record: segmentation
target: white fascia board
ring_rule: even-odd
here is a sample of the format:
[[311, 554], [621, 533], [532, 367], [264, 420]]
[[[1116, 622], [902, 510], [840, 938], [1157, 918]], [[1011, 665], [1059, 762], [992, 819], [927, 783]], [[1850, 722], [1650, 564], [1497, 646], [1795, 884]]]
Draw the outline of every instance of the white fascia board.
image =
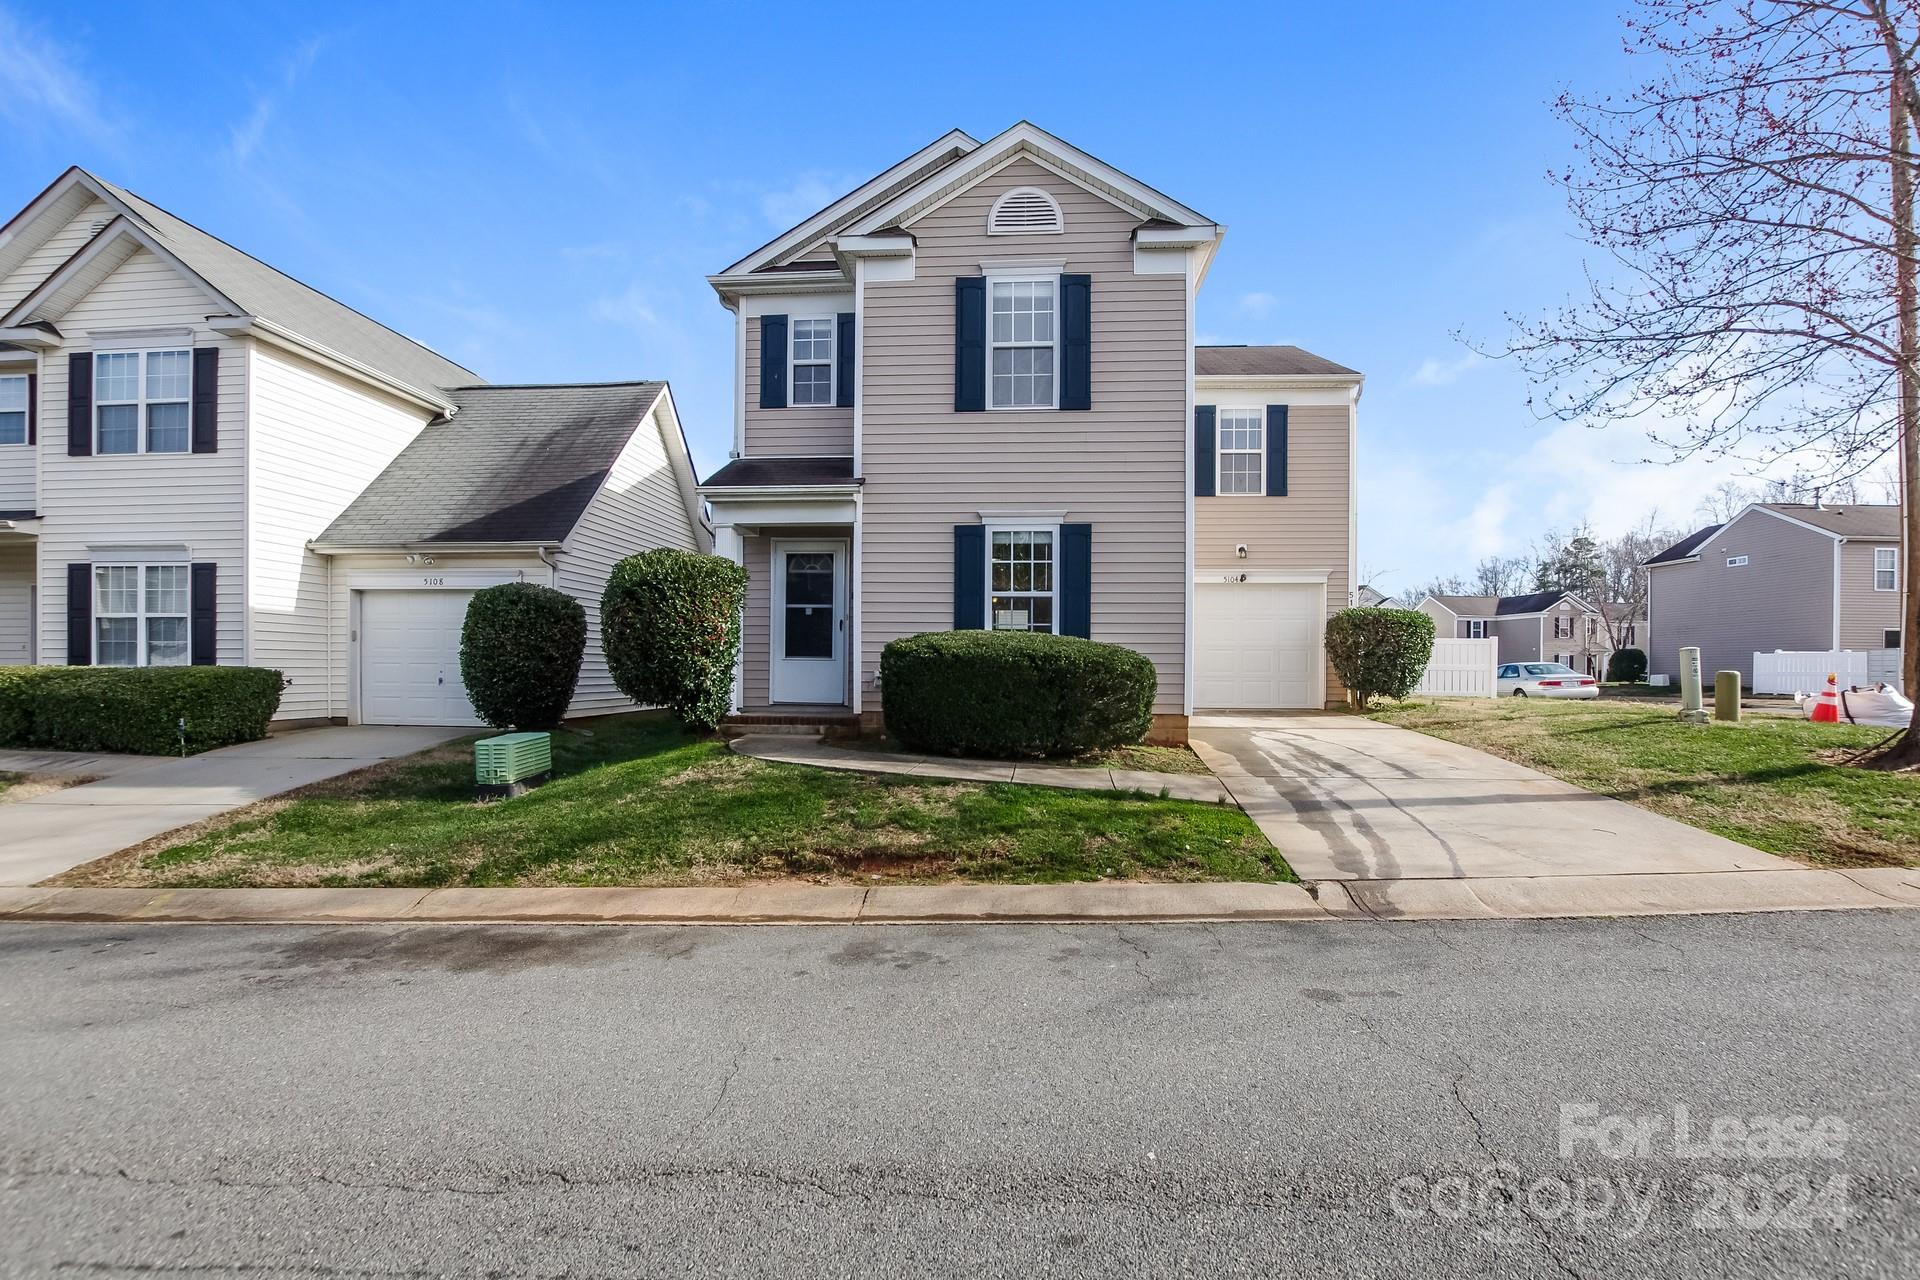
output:
[[77, 275], [110, 249], [129, 239], [165, 262], [185, 280], [201, 291], [212, 303], [230, 315], [243, 314], [243, 309], [182, 261], [155, 237], [125, 214], [120, 214], [0, 319], [0, 329], [19, 325], [31, 318], [57, 320], [58, 316], [37, 317], [39, 309]]
[[698, 491], [706, 499], [717, 506], [732, 500], [745, 501], [758, 501], [770, 498], [789, 501], [837, 501], [860, 493], [861, 485], [844, 485], [794, 486], [701, 486]]
[[1143, 227], [1135, 229], [1133, 236], [1136, 246], [1149, 249], [1185, 249], [1210, 245], [1220, 237], [1222, 229], [1213, 224], [1203, 224], [1174, 227]]
[[911, 236], [903, 233], [887, 233], [868, 235], [844, 235], [832, 237], [831, 242], [837, 252], [849, 257], [866, 257], [870, 258], [910, 256], [914, 253], [915, 243]]
[[214, 331], [230, 337], [248, 337], [291, 352], [370, 384], [408, 403], [444, 416], [453, 416], [457, 407], [445, 397], [394, 378], [383, 372], [261, 317], [241, 315], [210, 320], [209, 325]]
[[1358, 375], [1201, 375], [1195, 378], [1196, 391], [1205, 393], [1240, 392], [1272, 393], [1279, 394], [1320, 392], [1332, 394], [1298, 398], [1291, 403], [1309, 404], [1313, 403], [1347, 405], [1358, 402], [1364, 378]]
[[811, 217], [730, 265], [720, 275], [724, 277], [748, 272], [776, 261], [784, 254], [801, 247], [810, 239], [823, 236], [841, 219], [847, 217], [874, 191], [881, 190], [951, 150], [963, 155], [981, 145], [962, 131], [955, 129], [856, 188]]
[[423, 553], [428, 554], [524, 553], [560, 552], [564, 549], [560, 542], [541, 541], [442, 542], [400, 542], [357, 544], [310, 542], [306, 544], [307, 550], [322, 556], [351, 555], [407, 554]]
[[58, 332], [31, 326], [0, 327], [0, 342], [6, 342], [27, 349], [25, 354], [57, 348], [62, 340]]
[[733, 298], [763, 294], [779, 294], [796, 295], [826, 292], [842, 292], [851, 288], [851, 281], [845, 272], [836, 269], [829, 271], [787, 272], [745, 276], [724, 274], [706, 277], [725, 305]]

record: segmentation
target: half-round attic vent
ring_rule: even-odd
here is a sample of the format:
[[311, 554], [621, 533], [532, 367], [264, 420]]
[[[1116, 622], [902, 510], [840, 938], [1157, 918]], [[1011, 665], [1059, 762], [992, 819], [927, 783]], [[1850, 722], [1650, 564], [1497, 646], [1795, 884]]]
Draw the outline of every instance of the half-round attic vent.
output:
[[1021, 187], [1006, 192], [993, 204], [989, 217], [988, 233], [993, 235], [1060, 233], [1064, 226], [1061, 210], [1053, 198], [1046, 192], [1033, 187]]

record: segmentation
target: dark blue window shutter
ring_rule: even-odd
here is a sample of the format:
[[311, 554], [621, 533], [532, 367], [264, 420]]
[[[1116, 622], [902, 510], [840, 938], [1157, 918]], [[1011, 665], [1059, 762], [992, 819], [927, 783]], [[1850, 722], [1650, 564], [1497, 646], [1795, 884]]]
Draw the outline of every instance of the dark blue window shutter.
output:
[[1091, 595], [1091, 523], [1071, 523], [1061, 525], [1060, 634], [1090, 639]]
[[190, 660], [192, 665], [212, 665], [216, 664], [217, 634], [216, 595], [217, 581], [217, 565], [209, 562], [195, 562], [190, 567]]
[[68, 386], [67, 451], [70, 456], [90, 456], [93, 452], [93, 376], [92, 355], [88, 353], [71, 353], [69, 357]]
[[1196, 405], [1194, 412], [1194, 495], [1198, 497], [1210, 497], [1215, 495], [1216, 475], [1215, 448], [1216, 407], [1211, 405]]
[[788, 358], [788, 318], [784, 315], [763, 315], [760, 321], [761, 344], [760, 357], [760, 386], [759, 407], [763, 409], [784, 409], [788, 402], [787, 380]]
[[954, 405], [956, 411], [984, 411], [986, 384], [986, 284], [984, 277], [957, 277], [956, 281], [955, 320], [955, 372]]
[[218, 348], [196, 348], [193, 352], [191, 418], [191, 451], [197, 454], [218, 452], [218, 381], [220, 352]]
[[91, 609], [92, 572], [90, 563], [68, 563], [67, 568], [67, 665], [80, 666], [91, 666], [92, 636], [93, 627]]
[[841, 313], [837, 315], [836, 336], [836, 406], [841, 407], [850, 407], [854, 404], [855, 332], [855, 313]]
[[1091, 371], [1090, 322], [1090, 275], [1075, 274], [1060, 276], [1061, 358], [1059, 406], [1060, 410], [1091, 410], [1090, 379]]
[[980, 524], [954, 525], [954, 630], [985, 629], [986, 556], [985, 551], [985, 526]]
[[37, 444], [37, 423], [38, 397], [37, 374], [29, 373], [27, 377], [27, 399], [26, 442], [29, 446]]
[[1268, 496], [1286, 496], [1288, 491], [1288, 405], [1269, 405], [1266, 409], [1267, 443], [1267, 463], [1266, 492]]

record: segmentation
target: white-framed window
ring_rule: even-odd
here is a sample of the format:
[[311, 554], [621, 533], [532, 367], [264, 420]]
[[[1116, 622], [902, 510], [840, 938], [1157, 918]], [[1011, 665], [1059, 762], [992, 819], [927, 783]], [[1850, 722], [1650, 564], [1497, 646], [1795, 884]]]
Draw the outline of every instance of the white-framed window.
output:
[[819, 318], [797, 318], [792, 321], [791, 345], [790, 404], [794, 406], [830, 406], [834, 404], [835, 322], [833, 317]]
[[1555, 615], [1553, 619], [1553, 635], [1555, 639], [1571, 639], [1574, 635], [1574, 626], [1571, 617], [1564, 615]]
[[1474, 639], [1486, 639], [1486, 620], [1474, 619], [1467, 622], [1467, 638]]
[[0, 375], [0, 445], [23, 445], [27, 443], [28, 394], [28, 378], [24, 375]]
[[1743, 567], [1749, 565], [1749, 557], [1745, 555], [1731, 556], [1726, 559], [1726, 566], [1730, 568], [1735, 567]]
[[97, 454], [188, 453], [191, 445], [190, 414], [192, 355], [190, 349], [153, 351], [99, 352], [94, 355], [96, 450]]
[[1898, 547], [1875, 547], [1874, 552], [1874, 590], [1893, 592], [1898, 589]]
[[1223, 406], [1217, 410], [1216, 433], [1216, 493], [1220, 495], [1262, 495], [1265, 491], [1265, 408]]
[[989, 278], [989, 321], [988, 404], [990, 408], [1053, 408], [1056, 403], [1056, 277], [1037, 279]]
[[144, 666], [185, 665], [190, 662], [190, 566], [186, 564], [95, 564], [94, 569], [94, 664], [104, 666]]
[[1058, 527], [1024, 528], [990, 526], [987, 532], [988, 552], [988, 590], [987, 613], [990, 629], [1056, 633], [1058, 594]]

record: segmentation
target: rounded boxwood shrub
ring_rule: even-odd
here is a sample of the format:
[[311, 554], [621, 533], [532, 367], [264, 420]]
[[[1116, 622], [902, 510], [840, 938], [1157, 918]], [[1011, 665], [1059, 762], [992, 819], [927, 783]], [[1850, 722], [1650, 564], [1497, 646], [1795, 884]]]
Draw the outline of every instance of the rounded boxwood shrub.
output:
[[747, 573], [725, 557], [661, 548], [624, 559], [614, 566], [603, 596], [601, 619], [603, 643], [612, 678], [624, 694], [643, 705], [667, 707], [687, 725], [712, 730], [728, 712], [735, 664], [738, 656]]
[[949, 753], [1009, 757], [1065, 756], [1140, 741], [1150, 729], [1156, 682], [1155, 666], [1144, 655], [1117, 645], [1043, 634], [970, 630], [921, 634], [893, 641], [883, 649], [880, 676], [887, 730], [911, 748]]
[[1326, 643], [1329, 660], [1357, 707], [1364, 709], [1375, 696], [1403, 699], [1417, 686], [1430, 660], [1435, 642], [1435, 624], [1431, 617], [1416, 610], [1375, 607], [1354, 607], [1341, 610], [1327, 620]]
[[1641, 649], [1628, 647], [1616, 650], [1609, 656], [1606, 679], [1612, 682], [1638, 682], [1646, 676], [1649, 664], [1646, 654]]
[[262, 668], [220, 666], [139, 667], [41, 667], [17, 669], [0, 686], [0, 727], [11, 727], [18, 745], [61, 750], [167, 755], [196, 752], [264, 738], [286, 683], [279, 671]]
[[461, 635], [460, 664], [462, 678], [475, 711], [489, 726], [541, 730], [559, 725], [573, 696], [586, 646], [587, 620], [583, 607], [572, 596], [545, 586], [517, 581], [476, 591], [466, 613]]

